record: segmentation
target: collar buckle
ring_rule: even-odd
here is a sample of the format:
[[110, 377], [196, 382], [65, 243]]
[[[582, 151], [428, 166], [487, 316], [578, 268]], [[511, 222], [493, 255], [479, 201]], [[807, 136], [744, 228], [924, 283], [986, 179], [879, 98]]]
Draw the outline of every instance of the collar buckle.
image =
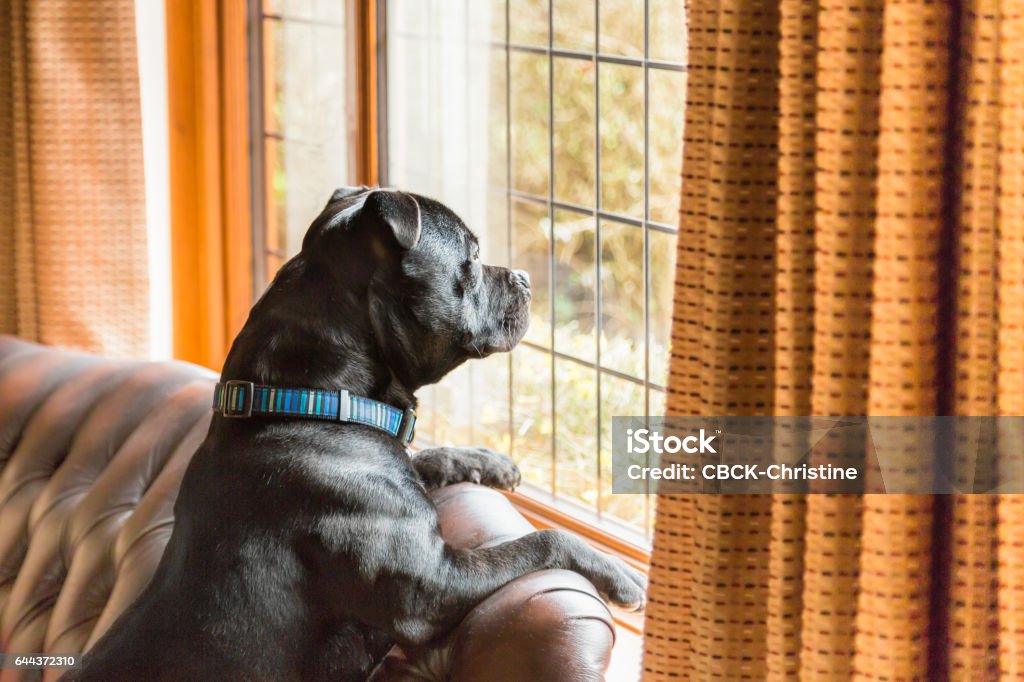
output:
[[403, 411], [403, 415], [396, 436], [403, 444], [410, 443], [414, 436], [414, 428], [416, 420], [416, 412], [412, 407], [408, 407]]
[[230, 380], [223, 383], [222, 416], [229, 418], [247, 418], [252, 416], [255, 388], [254, 381]]

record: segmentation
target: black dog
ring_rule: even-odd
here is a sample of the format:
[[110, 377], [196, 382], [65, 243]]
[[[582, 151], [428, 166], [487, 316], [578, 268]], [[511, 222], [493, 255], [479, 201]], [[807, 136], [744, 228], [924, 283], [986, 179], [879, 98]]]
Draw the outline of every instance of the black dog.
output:
[[[621, 561], [596, 551], [571, 535], [545, 530], [485, 550], [452, 550], [441, 539], [436, 513], [424, 489], [467, 479], [509, 489], [519, 482], [519, 471], [507, 457], [481, 448], [426, 450], [411, 460], [401, 439], [367, 425], [288, 418], [231, 419], [218, 415], [185, 474], [175, 508], [176, 527], [151, 584], [65, 679], [88, 680], [364, 680], [394, 642], [414, 648], [450, 631], [474, 605], [512, 579], [546, 567], [579, 571], [613, 602], [634, 608], [643, 606], [645, 579]], [[530, 294], [526, 273], [480, 264], [477, 240], [456, 215], [436, 201], [400, 192], [355, 188], [336, 191], [305, 237], [301, 253], [286, 264], [251, 313], [226, 360], [222, 378], [272, 385], [349, 391], [403, 409], [415, 406], [414, 391], [438, 380], [467, 359], [510, 350], [526, 332]]]

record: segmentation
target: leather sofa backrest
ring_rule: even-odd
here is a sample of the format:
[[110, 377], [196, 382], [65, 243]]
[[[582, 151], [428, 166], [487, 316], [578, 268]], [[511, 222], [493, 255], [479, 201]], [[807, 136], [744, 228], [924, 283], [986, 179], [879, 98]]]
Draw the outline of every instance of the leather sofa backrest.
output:
[[[209, 406], [216, 374], [186, 363], [149, 363], [115, 360], [45, 348], [0, 336], [0, 648], [8, 652], [79, 653], [101, 635], [150, 580], [173, 527], [173, 504], [186, 464], [206, 433], [211, 413]], [[16, 670], [0, 672], [0, 679], [14, 678]]]

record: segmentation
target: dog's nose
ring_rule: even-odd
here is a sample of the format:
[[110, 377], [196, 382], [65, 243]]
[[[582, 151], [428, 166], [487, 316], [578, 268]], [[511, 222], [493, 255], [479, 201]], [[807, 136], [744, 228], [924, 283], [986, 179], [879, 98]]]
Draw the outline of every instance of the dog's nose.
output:
[[510, 279], [513, 284], [518, 284], [528, 289], [530, 288], [530, 277], [528, 272], [524, 270], [512, 270], [510, 273]]

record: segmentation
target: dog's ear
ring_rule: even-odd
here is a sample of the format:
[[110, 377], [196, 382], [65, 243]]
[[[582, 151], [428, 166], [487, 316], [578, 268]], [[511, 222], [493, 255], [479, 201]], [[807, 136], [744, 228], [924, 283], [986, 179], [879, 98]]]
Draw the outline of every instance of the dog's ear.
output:
[[421, 213], [419, 204], [413, 196], [403, 192], [384, 190], [377, 190], [368, 195], [361, 211], [361, 218], [371, 220], [378, 220], [389, 228], [400, 246], [404, 249], [412, 249], [419, 240], [421, 232]]
[[335, 189], [327, 203], [328, 206], [340, 200], [348, 198], [368, 191], [371, 189], [366, 186], [354, 186], [350, 187], [342, 187]]
[[[383, 236], [382, 230], [388, 230], [401, 248], [410, 249], [418, 242], [421, 230], [420, 206], [412, 195], [394, 190], [343, 188], [335, 191], [327, 205], [308, 230], [303, 241], [302, 251], [313, 251], [325, 236], [339, 229], [347, 232], [358, 224], [362, 230], [374, 237]], [[337, 200], [352, 197], [356, 192], [363, 195], [343, 207], [336, 205]], [[376, 243], [383, 247], [386, 242], [375, 238]]]

